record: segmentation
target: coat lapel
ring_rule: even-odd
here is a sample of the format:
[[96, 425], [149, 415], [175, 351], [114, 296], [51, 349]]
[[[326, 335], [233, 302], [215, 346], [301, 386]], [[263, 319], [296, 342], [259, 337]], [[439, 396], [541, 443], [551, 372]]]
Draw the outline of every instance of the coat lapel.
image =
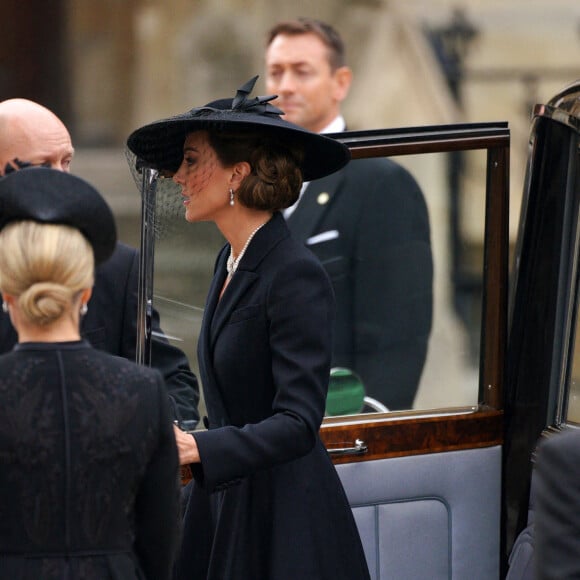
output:
[[337, 190], [344, 177], [344, 172], [341, 170], [323, 178], [310, 182], [303, 194], [297, 207], [287, 220], [288, 226], [294, 238], [303, 243], [315, 232], [317, 227], [325, 212], [330, 205]]
[[218, 257], [214, 276], [208, 292], [198, 347], [198, 362], [211, 426], [222, 426], [230, 422], [221, 387], [216, 380], [213, 365], [213, 351], [221, 332], [232, 314], [250, 288], [260, 280], [259, 267], [262, 261], [282, 239], [290, 235], [283, 217], [278, 212], [254, 237], [242, 259], [237, 270], [220, 299], [220, 294], [227, 275], [226, 264], [229, 253], [229, 245], [225, 246]]
[[223, 396], [219, 385], [216, 380], [212, 363], [212, 331], [213, 323], [220, 301], [219, 296], [226, 277], [226, 270], [225, 266], [229, 252], [229, 246], [224, 246], [218, 258], [214, 275], [209, 289], [204, 312], [198, 346], [198, 360], [204, 392], [206, 406], [212, 427], [225, 425], [229, 423], [229, 416], [224, 405]]
[[254, 285], [259, 279], [258, 268], [264, 258], [283, 237], [287, 237], [289, 233], [283, 218], [278, 212], [255, 236], [241, 261], [237, 270], [220, 299], [219, 295], [226, 279], [226, 263], [229, 252], [229, 245], [224, 249], [218, 260], [215, 275], [209, 290], [206, 308], [208, 316], [204, 316], [204, 325], [208, 340], [207, 345], [211, 350], [228, 319], [250, 287]]
[[[210, 339], [210, 347], [213, 347], [218, 336], [221, 330], [231, 314], [239, 300], [245, 293], [248, 288], [254, 283], [258, 276], [253, 272], [238, 270], [234, 275], [235, 280], [232, 279], [225, 290], [223, 295], [216, 306], [213, 318], [211, 322]], [[217, 290], [219, 296], [223, 282]]]

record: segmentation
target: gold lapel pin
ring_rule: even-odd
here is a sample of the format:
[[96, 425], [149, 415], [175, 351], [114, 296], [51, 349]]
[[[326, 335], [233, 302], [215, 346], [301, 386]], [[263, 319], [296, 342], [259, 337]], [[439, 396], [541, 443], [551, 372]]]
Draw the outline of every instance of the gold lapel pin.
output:
[[323, 192], [318, 195], [317, 199], [317, 203], [320, 205], [324, 205], [329, 202], [330, 196], [327, 192]]

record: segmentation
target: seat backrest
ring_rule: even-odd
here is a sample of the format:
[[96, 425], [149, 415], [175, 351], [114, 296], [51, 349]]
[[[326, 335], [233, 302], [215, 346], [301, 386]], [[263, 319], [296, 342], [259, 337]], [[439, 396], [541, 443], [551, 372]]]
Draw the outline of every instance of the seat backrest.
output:
[[499, 577], [501, 481], [501, 446], [386, 459], [338, 465], [338, 469], [356, 520], [373, 580], [409, 580], [413, 579], [446, 580], [489, 580]]

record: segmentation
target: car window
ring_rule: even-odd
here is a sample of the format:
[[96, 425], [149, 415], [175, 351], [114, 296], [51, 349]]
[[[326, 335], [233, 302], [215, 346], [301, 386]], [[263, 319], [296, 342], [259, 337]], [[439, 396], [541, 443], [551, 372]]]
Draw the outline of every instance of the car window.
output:
[[[485, 223], [488, 150], [472, 147], [465, 151], [457, 150], [393, 156], [378, 156], [382, 161], [401, 166], [419, 186], [426, 203], [432, 259], [432, 317], [428, 331], [426, 356], [418, 377], [413, 403], [393, 409], [381, 396], [375, 396], [359, 378], [364, 371], [341, 361], [335, 364], [330, 379], [327, 416], [415, 409], [436, 409], [454, 407], [475, 407], [481, 399], [480, 386], [481, 361], [480, 352], [484, 258], [483, 252]], [[190, 224], [185, 221], [179, 188], [168, 178], [159, 178], [156, 183], [154, 202], [148, 225], [154, 232], [154, 263], [153, 304], [160, 313], [164, 334], [188, 356], [193, 371], [199, 375], [196, 351], [205, 298], [212, 277], [215, 258], [225, 240], [215, 226], [209, 223]], [[408, 301], [412, 308], [399, 321], [400, 331], [406, 334], [414, 316], [413, 309], [421, 309], [426, 302], [422, 298]], [[377, 268], [390, 271], [389, 261], [378, 244], [374, 251]], [[386, 379], [397, 384], [398, 376], [386, 362], [383, 366]], [[425, 265], [409, 260], [408, 269], [421, 269]], [[316, 253], [322, 245], [307, 242]], [[379, 184], [379, 190], [390, 187], [388, 182]], [[374, 206], [363, 206], [371, 216]], [[378, 221], [388, 216], [377, 214]], [[201, 415], [206, 411], [201, 400]], [[368, 347], [362, 339], [360, 348]]]
[[393, 157], [394, 160], [409, 168], [423, 191], [429, 211], [434, 274], [433, 279], [433, 319], [426, 360], [413, 408], [422, 409], [477, 405], [478, 399], [483, 277], [483, 255], [485, 222], [486, 168], [486, 151], [471, 151], [467, 152], [439, 153]]

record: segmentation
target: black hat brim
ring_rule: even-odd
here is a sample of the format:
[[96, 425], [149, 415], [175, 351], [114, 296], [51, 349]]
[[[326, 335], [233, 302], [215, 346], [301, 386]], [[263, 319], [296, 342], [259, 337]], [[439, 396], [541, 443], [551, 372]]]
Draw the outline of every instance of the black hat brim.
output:
[[[176, 173], [183, 159], [183, 146], [187, 135], [192, 132], [202, 130], [214, 131], [227, 130], [247, 130], [266, 135], [272, 135], [294, 144], [304, 151], [304, 160], [301, 167], [304, 181], [308, 181], [326, 176], [342, 168], [350, 159], [350, 153], [347, 147], [335, 139], [309, 131], [286, 121], [275, 115], [259, 115], [223, 109], [208, 110], [204, 108], [193, 110], [183, 114], [153, 122], [134, 131], [127, 140], [127, 147], [147, 166], [160, 171]], [[224, 99], [208, 104], [206, 108], [217, 104], [222, 108], [231, 105], [232, 99]]]
[[10, 173], [0, 179], [0, 230], [13, 221], [30, 220], [43, 223], [68, 225], [81, 231], [92, 246], [96, 265], [106, 261], [113, 253], [117, 239], [116, 225], [112, 211], [106, 201], [94, 187], [79, 177], [53, 169], [41, 167], [32, 167]]

